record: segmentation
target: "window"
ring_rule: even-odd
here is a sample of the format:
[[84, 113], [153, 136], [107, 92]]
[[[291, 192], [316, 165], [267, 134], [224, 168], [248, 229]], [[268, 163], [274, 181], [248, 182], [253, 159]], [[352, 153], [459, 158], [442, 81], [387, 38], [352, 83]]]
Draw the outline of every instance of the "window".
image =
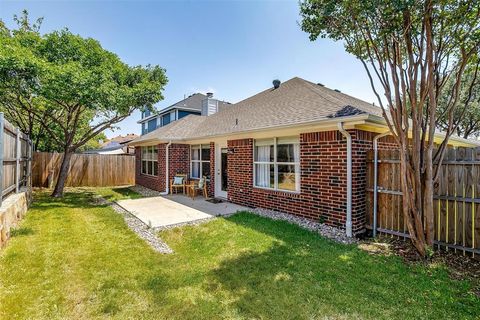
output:
[[145, 118], [151, 115], [151, 111], [148, 109], [146, 109], [143, 111], [142, 118]]
[[187, 116], [191, 114], [200, 115], [200, 113], [196, 112], [180, 110], [178, 112], [178, 118], [180, 119]]
[[162, 116], [162, 126], [168, 125], [170, 123], [171, 119], [171, 117], [169, 113]]
[[210, 145], [195, 145], [191, 147], [191, 178], [199, 178], [203, 176], [208, 180], [210, 179]]
[[298, 138], [275, 138], [271, 139], [255, 140], [254, 155], [254, 184], [256, 187], [267, 188], [276, 190], [293, 191], [297, 192], [300, 191], [300, 147]]
[[154, 131], [157, 127], [157, 119], [155, 118], [156, 119], [149, 120], [147, 126], [148, 127], [147, 132], [149, 132]]
[[142, 147], [141, 150], [141, 160], [142, 164], [141, 173], [147, 175], [158, 176], [158, 150], [157, 146], [150, 146], [146, 147]]

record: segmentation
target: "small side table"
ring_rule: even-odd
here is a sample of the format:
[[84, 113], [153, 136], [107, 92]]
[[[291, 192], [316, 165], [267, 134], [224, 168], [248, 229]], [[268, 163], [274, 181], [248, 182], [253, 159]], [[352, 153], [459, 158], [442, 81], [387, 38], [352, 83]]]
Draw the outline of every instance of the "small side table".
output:
[[190, 183], [185, 185], [186, 195], [189, 197], [191, 197], [194, 192], [195, 185], [194, 183]]

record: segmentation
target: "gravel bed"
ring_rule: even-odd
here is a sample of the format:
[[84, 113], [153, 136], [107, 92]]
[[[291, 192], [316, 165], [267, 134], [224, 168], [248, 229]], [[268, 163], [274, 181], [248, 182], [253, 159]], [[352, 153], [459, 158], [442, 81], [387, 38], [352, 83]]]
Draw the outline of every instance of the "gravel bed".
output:
[[150, 197], [161, 196], [161, 193], [155, 190], [149, 189], [143, 186], [139, 185], [134, 185], [136, 186], [132, 186], [130, 189], [145, 197]]
[[168, 254], [173, 253], [173, 250], [156, 235], [156, 230], [150, 228], [145, 224], [129, 212], [114, 202], [109, 202], [100, 196], [96, 199], [98, 204], [107, 204], [111, 206], [115, 211], [123, 216], [125, 221], [129, 228], [133, 231], [142, 239], [156, 251], [161, 253]]
[[304, 218], [285, 213], [264, 209], [256, 208], [251, 210], [251, 212], [260, 216], [266, 217], [270, 218], [274, 220], [281, 220], [289, 222], [297, 225], [305, 229], [316, 232], [322, 236], [333, 240], [337, 242], [345, 244], [349, 244], [358, 243], [358, 240], [355, 238], [350, 238], [346, 236], [345, 231], [322, 223], [317, 222]]
[[[167, 230], [179, 227], [188, 226], [192, 226], [199, 225], [204, 223], [209, 222], [216, 219], [217, 217], [218, 216], [213, 216], [210, 218], [199, 219], [197, 220], [191, 221], [178, 223], [165, 226], [155, 227], [154, 230], [157, 231]], [[224, 215], [221, 216], [224, 217]]]

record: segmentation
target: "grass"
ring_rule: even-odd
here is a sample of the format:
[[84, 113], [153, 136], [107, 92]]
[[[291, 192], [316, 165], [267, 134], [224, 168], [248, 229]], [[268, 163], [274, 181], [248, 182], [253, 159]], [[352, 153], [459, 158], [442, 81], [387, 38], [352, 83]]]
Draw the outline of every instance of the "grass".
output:
[[471, 292], [472, 284], [467, 281], [450, 280], [446, 269], [441, 266], [431, 267], [406, 265], [399, 258], [369, 255], [355, 247], [337, 244], [290, 224], [243, 213], [197, 226], [188, 226], [163, 232], [159, 235], [176, 251], [171, 255], [157, 254], [127, 228], [121, 217], [109, 207], [95, 205], [91, 202], [93, 191], [67, 193], [63, 200], [52, 200], [45, 194], [36, 194], [36, 201], [19, 229], [15, 231], [7, 247], [0, 255], [0, 319], [90, 319], [94, 318], [141, 319], [242, 319], [254, 318], [273, 319], [352, 319], [464, 319], [480, 317], [480, 299]]
[[126, 186], [127, 187], [105, 188], [95, 188], [97, 189], [89, 188], [84, 189], [89, 192], [94, 192], [100, 195], [107, 200], [111, 201], [115, 201], [127, 199], [136, 199], [144, 197], [140, 194], [132, 190], [130, 187]]

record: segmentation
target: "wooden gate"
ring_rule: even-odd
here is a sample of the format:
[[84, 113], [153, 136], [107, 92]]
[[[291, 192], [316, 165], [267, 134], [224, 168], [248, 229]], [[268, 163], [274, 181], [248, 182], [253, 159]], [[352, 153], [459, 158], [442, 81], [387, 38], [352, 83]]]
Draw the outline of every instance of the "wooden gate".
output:
[[[435, 227], [435, 244], [440, 247], [476, 254], [480, 254], [480, 149], [457, 148], [447, 150], [434, 191]], [[408, 230], [403, 216], [402, 205], [402, 195], [400, 181], [400, 167], [399, 152], [395, 150], [379, 150], [378, 155], [378, 178], [377, 231], [402, 237], [408, 237]], [[374, 152], [369, 150], [367, 157], [367, 227], [372, 228], [373, 224]]]

